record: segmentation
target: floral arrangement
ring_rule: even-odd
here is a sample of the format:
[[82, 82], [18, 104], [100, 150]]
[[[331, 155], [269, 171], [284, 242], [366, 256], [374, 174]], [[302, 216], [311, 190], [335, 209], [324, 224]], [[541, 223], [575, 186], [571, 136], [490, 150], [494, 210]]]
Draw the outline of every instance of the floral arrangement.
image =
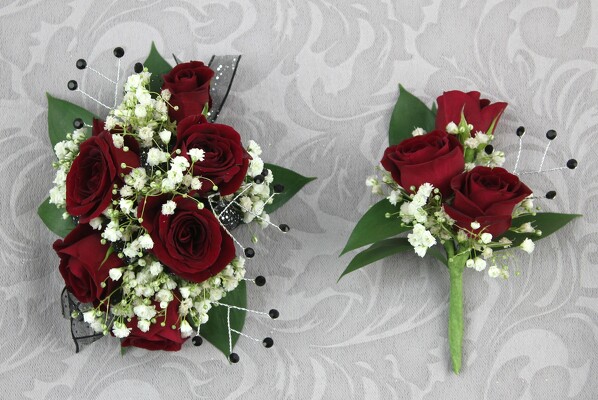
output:
[[[121, 102], [110, 108], [82, 91], [75, 80], [68, 82], [68, 89], [80, 92], [109, 109], [104, 121], [74, 104], [48, 96], [48, 125], [57, 160], [54, 164], [56, 174], [49, 198], [39, 207], [39, 215], [49, 228], [62, 237], [53, 246], [60, 260], [59, 270], [65, 282], [67, 297], [77, 306], [69, 308], [73, 324], [86, 324], [91, 336], [111, 335], [120, 339], [122, 348], [133, 346], [151, 350], [177, 351], [193, 335], [193, 344], [200, 345], [205, 337], [237, 363], [239, 357], [231, 351], [242, 330], [246, 310], [246, 280], [263, 286], [265, 277], [246, 278], [246, 259], [255, 256], [254, 248], [243, 246], [231, 233], [240, 224], [274, 227], [282, 232], [290, 230], [287, 224], [276, 225], [271, 222], [269, 213], [282, 205], [310, 180], [289, 170], [263, 162], [261, 147], [251, 139], [244, 144], [239, 133], [232, 126], [208, 122], [207, 116], [213, 121], [219, 112], [212, 107], [215, 82], [211, 87], [212, 78], [232, 80], [237, 63], [210, 67], [199, 61], [180, 63], [172, 68], [153, 47], [145, 63], [135, 63], [134, 73], [126, 78]], [[117, 48], [114, 52], [119, 64], [115, 86], [119, 87], [120, 62], [125, 50]], [[80, 59], [76, 67], [99, 73]], [[267, 315], [274, 319], [280, 314], [273, 308]], [[272, 347], [272, 338], [265, 338], [263, 346]], [[220, 102], [220, 108], [228, 92], [229, 86]]]
[[[513, 174], [502, 168], [505, 158], [504, 152], [495, 150], [493, 145], [495, 129], [507, 105], [503, 102], [492, 103], [488, 100], [480, 98], [480, 92], [446, 91], [431, 109], [401, 86], [400, 95], [392, 114], [389, 132], [390, 145], [384, 152], [379, 169], [381, 176], [367, 177], [366, 184], [375, 193], [386, 197], [372, 206], [356, 225], [342, 253], [368, 245], [372, 246], [355, 256], [341, 276], [386, 257], [411, 250], [421, 257], [431, 255], [447, 266], [450, 280], [448, 337], [453, 369], [458, 375], [462, 361], [463, 313], [463, 297], [462, 278], [465, 270], [486, 271], [491, 278], [509, 278], [509, 261], [515, 248], [530, 254], [534, 249], [536, 241], [556, 231], [580, 215], [539, 212], [539, 208], [534, 206], [532, 190], [519, 179], [522, 174], [541, 172], [548, 146], [538, 170], [517, 173], [524, 127], [518, 127], [519, 151]], [[578, 161], [570, 159], [565, 167], [549, 169], [575, 169]], [[551, 142], [556, 136], [555, 130], [548, 130], [547, 137]], [[557, 193], [551, 190], [544, 198], [553, 199]], [[406, 237], [394, 237], [405, 232], [409, 232]]]

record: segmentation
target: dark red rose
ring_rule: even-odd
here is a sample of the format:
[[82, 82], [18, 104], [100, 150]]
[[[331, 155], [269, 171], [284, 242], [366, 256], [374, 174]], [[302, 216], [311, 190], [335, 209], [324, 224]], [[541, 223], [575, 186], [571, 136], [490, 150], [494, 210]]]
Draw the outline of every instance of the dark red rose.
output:
[[240, 135], [231, 127], [227, 125], [207, 123], [203, 116], [189, 116], [177, 124], [177, 136], [174, 150], [181, 149], [181, 155], [185, 156], [190, 160], [187, 151], [193, 148], [203, 149], [205, 153], [205, 160], [196, 162], [193, 171], [194, 175], [206, 178], [202, 180], [202, 191], [209, 191], [215, 183], [221, 195], [233, 194], [242, 184], [246, 175], [250, 160], [250, 156], [242, 145]]
[[167, 74], [163, 76], [164, 82], [161, 89], [168, 89], [172, 95], [169, 102], [173, 105], [178, 106], [178, 110], [169, 107], [169, 115], [172, 120], [180, 121], [184, 118], [191, 115], [200, 115], [206, 103], [211, 103], [210, 93], [210, 81], [214, 73], [209, 67], [198, 61], [190, 61], [190, 62], [178, 64]]
[[177, 204], [173, 215], [163, 215], [161, 211], [162, 205], [171, 198], [164, 196], [148, 197], [138, 206], [139, 217], [143, 218], [142, 226], [148, 231], [154, 243], [153, 247], [150, 251], [174, 273], [183, 278], [195, 282], [201, 282], [220, 272], [232, 261], [235, 256], [234, 242], [226, 232], [212, 212], [207, 208], [199, 209], [195, 200], [176, 195], [172, 200]]
[[[132, 328], [130, 334], [120, 342], [122, 347], [137, 347], [152, 350], [179, 351], [186, 338], [181, 337], [179, 316], [178, 313], [179, 302], [175, 295], [175, 299], [169, 303], [166, 310], [161, 310], [158, 303], [153, 304], [158, 312], [166, 312], [161, 315], [156, 315], [156, 323], [150, 325], [150, 329], [146, 332], [141, 331], [137, 325], [138, 321], [137, 317], [132, 318], [127, 324], [128, 328]], [[165, 326], [160, 325], [164, 322]], [[175, 325], [175, 329], [171, 328]]]
[[466, 93], [459, 91], [450, 91], [437, 98], [438, 108], [436, 118], [436, 129], [440, 129], [445, 130], [447, 125], [452, 122], [458, 125], [461, 120], [461, 114], [463, 113], [468, 124], [473, 125], [472, 135], [479, 131], [487, 133], [493, 122], [497, 123], [508, 104], [503, 102], [491, 103], [486, 99], [480, 99], [480, 93], [476, 91]]
[[[59, 270], [65, 282], [67, 289], [80, 301], [84, 303], [92, 303], [96, 304], [111, 292], [114, 288], [113, 282], [109, 277], [109, 269], [118, 268], [124, 265], [123, 261], [114, 253], [105, 258], [110, 246], [101, 244], [101, 235], [99, 231], [93, 230], [89, 224], [79, 224], [63, 239], [54, 242], [53, 247], [60, 259]], [[101, 287], [101, 282], [106, 282], [106, 288]]]
[[453, 177], [463, 172], [464, 168], [464, 162], [463, 149], [457, 138], [440, 130], [436, 130], [429, 133], [404, 140], [400, 143], [387, 148], [381, 161], [384, 168], [391, 173], [392, 177], [400, 186], [409, 192], [411, 186], [418, 187], [424, 183], [429, 183], [440, 190], [443, 196], [448, 196], [450, 192], [450, 182]]
[[477, 221], [481, 226], [476, 232], [487, 232], [496, 237], [507, 231], [511, 225], [512, 213], [516, 205], [532, 194], [531, 190], [514, 175], [502, 168], [493, 168], [478, 166], [470, 171], [454, 177], [450, 184], [455, 194], [453, 203], [444, 207], [448, 215], [456, 221], [457, 226], [470, 231], [472, 222]]
[[[127, 152], [114, 146], [111, 133], [107, 131], [102, 132], [88, 139], [80, 145], [80, 152], [73, 162], [66, 179], [66, 210], [71, 215], [79, 217], [79, 222], [86, 223], [98, 216], [108, 207], [113, 197], [112, 192], [114, 183], [121, 183], [120, 173], [128, 174], [132, 168], [139, 167], [138, 149], [135, 140], [129, 137], [124, 144], [130, 148]], [[122, 167], [123, 162], [127, 167]]]

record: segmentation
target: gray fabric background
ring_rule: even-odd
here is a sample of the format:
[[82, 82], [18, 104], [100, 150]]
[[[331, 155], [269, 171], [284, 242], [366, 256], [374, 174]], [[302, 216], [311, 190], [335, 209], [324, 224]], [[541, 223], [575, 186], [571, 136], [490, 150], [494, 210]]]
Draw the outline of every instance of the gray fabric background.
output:
[[[540, 0], [529, 1], [287, 0], [116, 1], [4, 0], [0, 9], [0, 170], [0, 237], [0, 399], [346, 399], [595, 399], [598, 391], [598, 274], [595, 269], [598, 258], [598, 166], [595, 147], [598, 124], [598, 6], [590, 1]], [[256, 309], [280, 308], [281, 318], [275, 321], [249, 316], [245, 332], [258, 337], [272, 335], [277, 343], [271, 350], [243, 338], [236, 347], [242, 362], [232, 366], [212, 346], [187, 347], [175, 354], [134, 350], [121, 358], [115, 338], [106, 338], [75, 355], [68, 322], [61, 317], [59, 299], [62, 284], [51, 244], [56, 239], [37, 218], [36, 209], [51, 186], [53, 157], [47, 134], [45, 91], [103, 113], [99, 107], [66, 89], [68, 79], [78, 79], [84, 89], [109, 101], [113, 88], [93, 75], [75, 70], [75, 60], [84, 56], [96, 69], [115, 75], [114, 46], [124, 46], [127, 71], [147, 54], [152, 39], [163, 54], [175, 53], [180, 59], [208, 59], [213, 54], [243, 54], [240, 69], [220, 121], [235, 126], [245, 139], [253, 138], [264, 146], [264, 159], [319, 178], [272, 218], [294, 228], [285, 237], [266, 230], [249, 269], [251, 275], [267, 275], [268, 283], [264, 288], [249, 287], [249, 305]], [[375, 200], [363, 184], [382, 154], [399, 82], [430, 104], [444, 89], [477, 89], [490, 98], [510, 103], [497, 132], [496, 147], [509, 152], [506, 167], [513, 168], [517, 143], [514, 129], [523, 123], [528, 129], [522, 168], [536, 169], [546, 143], [544, 133], [552, 127], [560, 133], [548, 152], [546, 167], [562, 166], [571, 156], [579, 159], [579, 169], [524, 177], [540, 195], [553, 188], [559, 194], [555, 200], [538, 202], [547, 210], [584, 213], [584, 218], [539, 244], [532, 256], [517, 254], [511, 269], [522, 273], [506, 281], [490, 279], [486, 274], [468, 270], [465, 278], [466, 324], [463, 371], [459, 377], [450, 372], [446, 333], [448, 277], [444, 267], [432, 260], [420, 260], [413, 254], [391, 258], [336, 281], [351, 256], [337, 257], [356, 221]]]

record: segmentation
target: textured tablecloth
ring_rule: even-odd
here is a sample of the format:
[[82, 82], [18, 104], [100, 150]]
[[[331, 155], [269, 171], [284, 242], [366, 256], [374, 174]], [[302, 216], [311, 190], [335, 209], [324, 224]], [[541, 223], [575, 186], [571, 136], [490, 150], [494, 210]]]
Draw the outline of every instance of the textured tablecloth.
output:
[[[598, 169], [596, 146], [598, 126], [598, 5], [589, 1], [483, 1], [263, 0], [125, 1], [4, 0], [0, 9], [0, 171], [0, 251], [0, 399], [364, 399], [595, 399], [598, 394], [598, 246]], [[65, 88], [68, 79], [79, 79], [82, 89], [109, 101], [114, 87], [74, 67], [81, 56], [101, 72], [116, 74], [113, 47], [124, 46], [127, 72], [147, 55], [152, 40], [167, 58], [208, 60], [212, 54], [243, 54], [240, 68], [220, 121], [235, 126], [245, 140], [253, 138], [264, 147], [264, 159], [319, 178], [272, 217], [293, 227], [287, 236], [267, 229], [249, 266], [250, 275], [265, 274], [269, 283], [261, 289], [250, 285], [248, 302], [255, 309], [279, 308], [282, 317], [275, 321], [248, 316], [245, 333], [276, 340], [272, 350], [242, 338], [236, 348], [242, 361], [233, 366], [209, 344], [196, 349], [189, 343], [178, 354], [135, 349], [121, 357], [116, 339], [107, 337], [75, 355], [67, 320], [62, 319], [59, 298], [63, 284], [51, 244], [56, 238], [40, 222], [35, 212], [51, 185], [53, 156], [48, 138], [45, 91], [106, 115], [102, 108]], [[451, 373], [447, 341], [448, 273], [440, 263], [411, 254], [390, 258], [336, 281], [351, 257], [337, 257], [356, 221], [376, 199], [364, 186], [387, 144], [387, 128], [400, 83], [429, 104], [445, 89], [479, 90], [493, 100], [510, 103], [496, 133], [495, 147], [507, 151], [507, 168], [514, 166], [517, 145], [516, 126], [528, 128], [520, 168], [537, 168], [546, 144], [545, 131], [555, 129], [559, 134], [547, 153], [545, 168], [559, 167], [572, 157], [579, 159], [579, 169], [524, 176], [536, 193], [557, 190], [556, 199], [537, 203], [551, 211], [583, 213], [584, 217], [539, 244], [532, 256], [517, 254], [510, 271], [522, 273], [505, 281], [469, 269], [465, 275], [465, 316], [464, 365], [460, 377]]]

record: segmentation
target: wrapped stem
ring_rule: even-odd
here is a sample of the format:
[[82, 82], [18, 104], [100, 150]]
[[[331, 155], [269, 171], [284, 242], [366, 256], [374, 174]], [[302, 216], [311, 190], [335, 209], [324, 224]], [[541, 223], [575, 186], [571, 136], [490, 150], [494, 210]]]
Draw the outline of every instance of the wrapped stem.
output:
[[461, 368], [462, 354], [463, 328], [463, 272], [465, 268], [465, 264], [469, 256], [469, 251], [455, 254], [455, 245], [452, 241], [448, 241], [444, 244], [447, 254], [447, 265], [449, 270], [450, 282], [449, 305], [448, 337], [453, 369], [456, 374], [459, 374]]
[[464, 264], [467, 258], [457, 256], [449, 259], [450, 290], [449, 299], [449, 312], [448, 337], [453, 369], [456, 374], [459, 374], [461, 368], [462, 354], [463, 326], [463, 276]]

